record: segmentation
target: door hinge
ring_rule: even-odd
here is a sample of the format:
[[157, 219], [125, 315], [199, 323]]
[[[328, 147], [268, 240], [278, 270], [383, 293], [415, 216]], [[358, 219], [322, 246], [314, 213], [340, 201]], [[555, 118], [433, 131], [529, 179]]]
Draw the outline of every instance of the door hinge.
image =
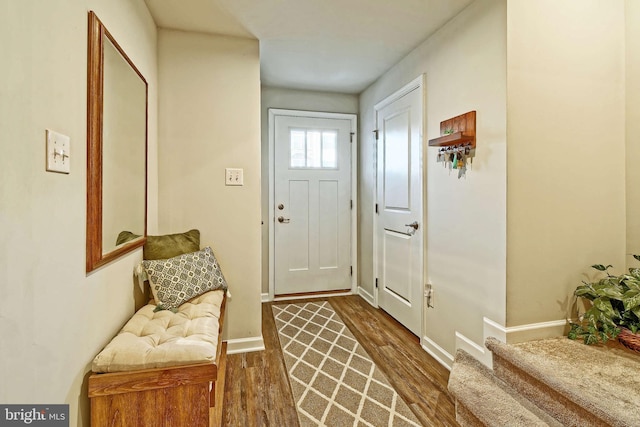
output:
[[353, 276], [353, 266], [350, 266], [350, 276]]
[[378, 278], [376, 278], [375, 281], [375, 288], [378, 289]]
[[375, 135], [375, 140], [378, 140], [379, 138], [379, 132], [376, 128], [376, 130], [373, 130], [373, 132]]
[[353, 143], [353, 138], [355, 134], [355, 132], [351, 132], [350, 135], [350, 143]]
[[378, 208], [378, 204], [376, 202], [375, 207], [375, 213], [378, 214], [379, 212]]
[[353, 200], [350, 200], [350, 208], [352, 211], [353, 207]]

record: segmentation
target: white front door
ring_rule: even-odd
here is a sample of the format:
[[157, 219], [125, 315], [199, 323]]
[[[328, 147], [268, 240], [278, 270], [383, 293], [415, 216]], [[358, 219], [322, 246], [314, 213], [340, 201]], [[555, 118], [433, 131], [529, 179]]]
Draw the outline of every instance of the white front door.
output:
[[274, 245], [275, 291], [277, 295], [351, 289], [351, 148], [350, 143], [352, 120], [342, 119], [277, 115], [274, 120], [274, 223]]
[[376, 105], [377, 135], [377, 208], [378, 214], [376, 223], [378, 296], [378, 305], [415, 334], [420, 336], [422, 317], [423, 261], [423, 196], [422, 149], [423, 103], [422, 84], [416, 83]]

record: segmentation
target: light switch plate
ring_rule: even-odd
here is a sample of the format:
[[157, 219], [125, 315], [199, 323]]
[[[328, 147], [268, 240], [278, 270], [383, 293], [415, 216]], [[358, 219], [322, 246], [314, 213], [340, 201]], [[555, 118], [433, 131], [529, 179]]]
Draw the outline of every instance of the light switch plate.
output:
[[243, 186], [243, 169], [239, 168], [225, 168], [225, 185], [230, 186]]
[[46, 146], [47, 154], [46, 171], [55, 172], [70, 174], [70, 137], [48, 129], [46, 131]]

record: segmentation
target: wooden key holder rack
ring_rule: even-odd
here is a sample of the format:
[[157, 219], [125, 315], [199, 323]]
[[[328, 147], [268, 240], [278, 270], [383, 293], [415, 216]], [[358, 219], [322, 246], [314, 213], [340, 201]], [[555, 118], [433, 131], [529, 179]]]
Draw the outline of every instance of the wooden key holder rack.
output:
[[440, 125], [440, 132], [441, 136], [430, 140], [427, 145], [439, 147], [469, 147], [474, 150], [476, 146], [476, 111], [471, 111], [466, 113], [441, 122]]
[[467, 169], [467, 165], [473, 162], [473, 158], [475, 154], [476, 140], [476, 111], [471, 111], [462, 115], [440, 122], [440, 137], [429, 140], [428, 145], [430, 146], [439, 147], [437, 158], [437, 162], [442, 162], [446, 168], [450, 170], [455, 169], [458, 173], [458, 179], [466, 176]]

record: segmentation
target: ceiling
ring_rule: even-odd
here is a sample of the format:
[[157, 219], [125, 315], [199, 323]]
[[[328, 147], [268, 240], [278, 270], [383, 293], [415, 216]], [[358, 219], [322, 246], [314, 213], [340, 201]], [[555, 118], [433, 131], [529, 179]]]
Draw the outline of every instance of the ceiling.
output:
[[145, 0], [157, 25], [166, 28], [258, 39], [260, 43], [261, 79], [263, 85], [277, 87], [346, 93], [360, 93], [437, 29], [457, 14], [474, 0]]

